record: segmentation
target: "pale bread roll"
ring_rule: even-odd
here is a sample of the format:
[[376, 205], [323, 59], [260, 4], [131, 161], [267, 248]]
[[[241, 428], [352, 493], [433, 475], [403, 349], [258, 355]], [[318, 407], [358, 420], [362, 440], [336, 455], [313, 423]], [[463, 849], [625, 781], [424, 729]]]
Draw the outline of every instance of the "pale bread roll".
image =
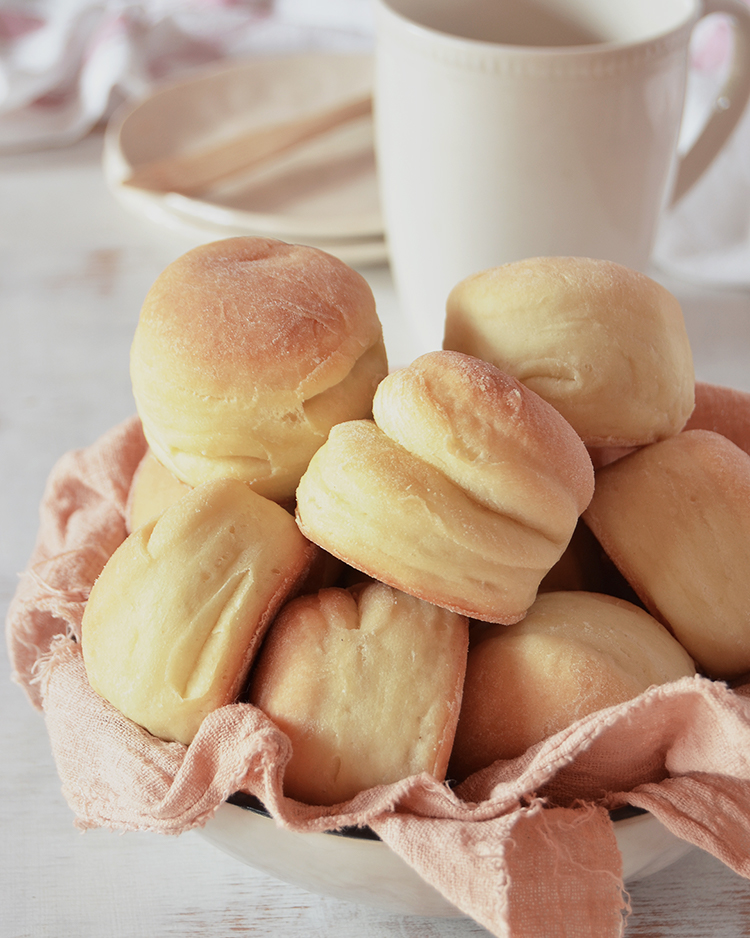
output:
[[306, 536], [350, 565], [394, 587], [457, 612], [487, 621], [508, 622], [519, 620], [533, 600], [540, 581], [561, 556], [593, 491], [593, 469], [584, 445], [563, 417], [531, 391], [487, 363], [456, 352], [432, 352], [381, 382], [374, 401], [375, 421], [353, 421], [336, 426], [311, 462], [297, 490], [297, 520]]
[[236, 480], [218, 480], [195, 488], [158, 516], [129, 535], [108, 561], [91, 591], [82, 621], [82, 652], [91, 687], [128, 717], [161, 739], [189, 744], [207, 714], [237, 698], [261, 640], [273, 616], [305, 576], [316, 550], [300, 533], [292, 517], [282, 508]]
[[672, 631], [705, 673], [714, 678], [730, 678], [750, 670], [750, 503], [750, 457], [732, 442], [713, 431], [688, 430], [670, 439], [643, 448], [598, 471], [595, 495], [583, 518], [649, 610]]
[[606, 446], [589, 448], [590, 453], [595, 470], [602, 468], [610, 463], [619, 459], [628, 454], [639, 447], [626, 446], [628, 447]]
[[[126, 506], [127, 527], [129, 533], [148, 522], [154, 520], [168, 507], [192, 489], [179, 480], [157, 460], [148, 449], [137, 469], [132, 482]], [[300, 588], [301, 592], [316, 592], [321, 589], [338, 584], [345, 577], [346, 569], [342, 561], [322, 550], [317, 550], [310, 568]], [[295, 510], [293, 505], [284, 504], [284, 508], [291, 513]]]
[[290, 737], [293, 753], [284, 775], [284, 794], [306, 803], [332, 805], [347, 801], [363, 790], [425, 772], [444, 779], [459, 712], [468, 643], [468, 620], [379, 583], [346, 589], [331, 589], [296, 599], [286, 605], [272, 626], [253, 671], [249, 700], [265, 712]]
[[238, 237], [196, 247], [167, 267], [156, 281], [145, 299], [131, 349], [131, 377], [136, 404], [150, 448], [161, 463], [191, 487], [214, 478], [229, 477], [249, 482], [257, 492], [280, 502], [291, 500], [298, 481], [312, 454], [324, 441], [331, 426], [343, 420], [369, 417], [374, 389], [387, 371], [387, 362], [373, 295], [364, 278], [339, 260], [319, 250], [262, 238]]
[[[746, 452], [750, 454], [750, 393], [732, 388], [696, 381], [695, 386], [695, 407], [683, 429], [701, 429], [714, 431], [728, 438]], [[633, 448], [606, 448], [592, 449], [590, 453], [595, 469], [599, 469], [631, 452]]]
[[388, 437], [439, 471], [481, 505], [540, 531], [552, 541], [568, 541], [578, 517], [592, 495], [592, 465], [580, 440], [569, 424], [535, 394], [530, 393], [515, 380], [482, 360], [456, 352], [444, 351], [425, 354], [407, 367], [390, 375], [379, 387], [373, 403], [373, 420]]
[[562, 730], [590, 713], [632, 699], [653, 685], [662, 684], [696, 673], [690, 656], [660, 623], [639, 607], [610, 596], [587, 592], [568, 591], [540, 594], [523, 621], [509, 626], [487, 626], [469, 652], [462, 704], [449, 771], [451, 776], [461, 780], [500, 759], [511, 759], [523, 754], [529, 747]]
[[701, 429], [714, 431], [729, 439], [750, 455], [750, 393], [735, 389], [703, 382], [696, 382], [696, 401], [695, 408], [684, 429]]
[[192, 489], [192, 488], [178, 479], [158, 461], [151, 451], [147, 450], [137, 469], [132, 481], [126, 508], [127, 524], [129, 532], [156, 518], [168, 507]]
[[645, 275], [609, 261], [574, 257], [540, 257], [509, 263], [468, 277], [451, 291], [447, 303], [444, 348], [459, 350], [486, 360], [522, 381], [561, 412], [589, 446], [639, 446], [673, 435], [683, 427], [694, 405], [694, 373], [692, 355], [680, 305], [669, 291]]

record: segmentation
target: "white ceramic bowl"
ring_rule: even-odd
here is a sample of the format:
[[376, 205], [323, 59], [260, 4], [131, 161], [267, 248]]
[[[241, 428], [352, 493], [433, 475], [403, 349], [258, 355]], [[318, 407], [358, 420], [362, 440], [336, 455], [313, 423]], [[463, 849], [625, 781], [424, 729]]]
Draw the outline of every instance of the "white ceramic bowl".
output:
[[[226, 802], [199, 833], [212, 844], [239, 860], [280, 880], [319, 894], [376, 907], [393, 913], [435, 917], [457, 917], [465, 915], [423, 879], [383, 842], [370, 836], [327, 833], [296, 833], [280, 827], [267, 815], [252, 808]], [[643, 813], [615, 820], [615, 833], [623, 858], [624, 880], [631, 883], [659, 871], [685, 855], [693, 847], [672, 834], [650, 814]]]

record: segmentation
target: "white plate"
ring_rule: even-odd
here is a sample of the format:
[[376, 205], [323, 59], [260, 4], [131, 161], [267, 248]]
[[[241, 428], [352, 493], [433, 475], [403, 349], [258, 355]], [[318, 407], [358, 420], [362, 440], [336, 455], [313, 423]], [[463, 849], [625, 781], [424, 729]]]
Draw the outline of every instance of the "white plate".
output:
[[201, 241], [241, 234], [259, 235], [312, 244], [342, 257], [350, 263], [383, 261], [387, 257], [377, 191], [371, 117], [358, 119], [303, 145], [267, 165], [216, 185], [198, 199], [174, 193], [155, 192], [123, 185], [134, 169], [146, 163], [219, 143], [247, 131], [323, 111], [371, 91], [372, 56], [312, 53], [304, 55], [262, 58], [216, 68], [179, 83], [166, 86], [134, 105], [124, 106], [110, 121], [104, 140], [104, 171], [108, 184], [124, 205], [160, 224], [186, 232]]
[[[382, 841], [324, 833], [298, 833], [279, 827], [270, 817], [231, 803], [224, 803], [213, 818], [198, 833], [221, 850], [239, 860], [280, 880], [316, 893], [371, 906], [399, 914], [438, 917], [456, 917], [464, 914], [424, 880]], [[694, 848], [671, 833], [649, 813], [614, 821], [615, 834], [623, 859], [623, 879], [629, 884], [664, 869]]]

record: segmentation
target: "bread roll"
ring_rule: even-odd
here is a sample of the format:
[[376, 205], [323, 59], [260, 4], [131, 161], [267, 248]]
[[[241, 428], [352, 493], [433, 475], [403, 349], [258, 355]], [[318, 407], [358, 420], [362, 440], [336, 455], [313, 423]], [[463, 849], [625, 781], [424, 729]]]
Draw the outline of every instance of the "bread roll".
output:
[[729, 439], [750, 455], [750, 393], [744, 391], [703, 382], [696, 382], [696, 401], [695, 408], [684, 429], [701, 429], [714, 431]]
[[732, 442], [713, 431], [688, 430], [670, 439], [643, 448], [598, 471], [595, 494], [583, 518], [651, 613], [666, 624], [707, 675], [716, 678], [729, 678], [750, 670], [750, 519], [750, 457]]
[[362, 790], [427, 771], [442, 781], [447, 766], [459, 710], [468, 643], [468, 620], [378, 583], [348, 589], [331, 589], [299, 598], [286, 605], [271, 628], [253, 673], [249, 700], [269, 715], [291, 739], [293, 754], [284, 776], [284, 794], [310, 804], [331, 805], [349, 800]]
[[644, 275], [609, 261], [572, 257], [541, 257], [510, 263], [475, 274], [458, 284], [448, 296], [444, 346], [485, 359], [531, 388], [563, 414], [589, 446], [637, 446], [671, 436], [682, 429], [694, 406], [694, 376], [692, 356], [680, 305], [672, 293]]
[[311, 462], [297, 490], [297, 520], [305, 535], [350, 565], [394, 587], [453, 611], [487, 621], [508, 622], [519, 620], [533, 600], [540, 580], [560, 557], [593, 490], [593, 469], [584, 445], [566, 421], [534, 393], [485, 362], [456, 352], [432, 352], [381, 382], [374, 400], [374, 421], [353, 421], [336, 426]]
[[569, 591], [540, 594], [523, 621], [510, 626], [488, 626], [469, 652], [462, 704], [449, 771], [452, 777], [462, 779], [499, 759], [511, 759], [523, 754], [529, 747], [562, 730], [588, 714], [635, 697], [652, 685], [665, 683], [696, 673], [690, 656], [660, 623], [639, 607], [614, 597], [586, 592]]
[[[683, 429], [705, 429], [717, 432], [729, 439], [745, 451], [750, 453], [750, 393], [722, 386], [696, 381], [695, 386], [695, 406]], [[632, 451], [633, 447], [602, 447], [591, 449], [590, 453], [595, 470], [613, 462]]]
[[94, 585], [82, 619], [82, 652], [91, 687], [128, 717], [159, 738], [189, 744], [207, 713], [238, 698], [259, 643], [276, 611], [306, 574], [315, 552], [286, 511], [236, 480], [219, 480], [196, 487], [152, 521], [136, 529], [113, 554]]
[[262, 238], [238, 237], [196, 247], [167, 267], [150, 289], [142, 309], [131, 350], [131, 377], [136, 404], [150, 448], [161, 463], [191, 487], [214, 478], [229, 477], [247, 481], [258, 493], [281, 502], [291, 500], [298, 481], [312, 454], [324, 441], [331, 426], [343, 420], [369, 417], [374, 389], [388, 370], [381, 329], [371, 290], [363, 277], [337, 259], [317, 249]]
[[628, 454], [639, 447], [627, 446], [602, 446], [598, 447], [590, 447], [589, 451], [595, 471], [619, 459]]
[[151, 451], [147, 450], [133, 477], [126, 507], [128, 530], [132, 532], [143, 524], [156, 518], [168, 507], [189, 491], [191, 487], [180, 481], [156, 459]]

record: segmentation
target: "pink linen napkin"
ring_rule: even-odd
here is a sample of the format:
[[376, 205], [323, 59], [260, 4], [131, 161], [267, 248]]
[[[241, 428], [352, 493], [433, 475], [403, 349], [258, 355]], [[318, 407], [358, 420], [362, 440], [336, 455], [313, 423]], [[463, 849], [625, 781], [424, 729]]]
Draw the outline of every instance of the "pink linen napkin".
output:
[[[77, 638], [88, 591], [109, 556], [126, 535], [125, 511], [130, 483], [147, 446], [135, 417], [111, 431], [89, 448], [63, 456], [51, 474], [42, 504], [38, 542], [7, 616], [7, 638], [16, 679], [44, 715], [64, 794], [79, 826], [178, 833], [205, 823], [232, 792], [241, 790], [257, 796], [281, 825], [300, 831], [319, 831], [369, 824], [394, 851], [463, 911], [500, 938], [551, 938], [562, 933], [591, 938], [622, 936], [627, 912], [620, 857], [608, 809], [627, 804], [646, 808], [678, 836], [709, 851], [743, 876], [750, 876], [750, 684], [734, 689], [698, 676], [653, 689], [626, 703], [595, 713], [527, 751], [521, 758], [489, 766], [453, 789], [425, 774], [365, 791], [346, 804], [323, 808], [299, 803], [283, 796], [283, 773], [291, 750], [286, 736], [259, 710], [243, 702], [224, 707], [207, 717], [190, 746], [160, 741], [127, 719], [94, 692], [88, 683]], [[710, 407], [712, 421], [722, 408]]]

